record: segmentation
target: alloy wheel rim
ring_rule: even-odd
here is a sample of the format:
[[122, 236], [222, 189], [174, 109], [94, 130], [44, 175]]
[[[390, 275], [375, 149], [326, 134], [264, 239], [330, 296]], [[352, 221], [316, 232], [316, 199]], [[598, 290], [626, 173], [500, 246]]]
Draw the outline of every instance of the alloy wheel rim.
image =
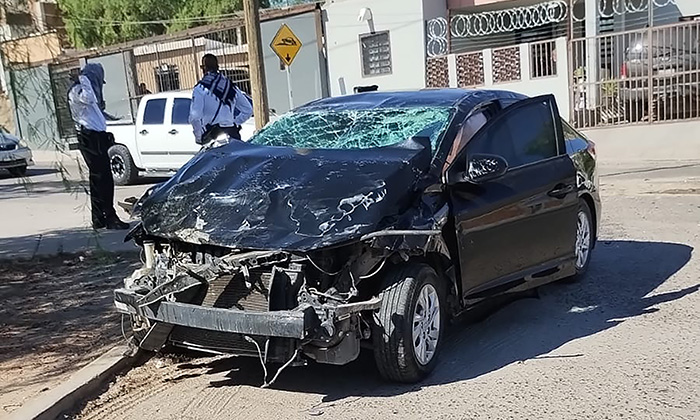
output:
[[117, 177], [122, 177], [124, 173], [125, 169], [123, 160], [120, 156], [116, 155], [111, 158], [110, 164], [112, 173]]
[[589, 256], [590, 251], [591, 229], [589, 220], [585, 212], [581, 211], [578, 214], [576, 244], [576, 268], [581, 269], [585, 267]]
[[427, 365], [433, 358], [435, 354], [440, 334], [441, 321], [440, 316], [440, 304], [438, 295], [436, 289], [430, 284], [425, 284], [419, 293], [417, 301], [414, 309], [412, 327], [412, 333], [414, 353], [418, 362], [422, 365]]

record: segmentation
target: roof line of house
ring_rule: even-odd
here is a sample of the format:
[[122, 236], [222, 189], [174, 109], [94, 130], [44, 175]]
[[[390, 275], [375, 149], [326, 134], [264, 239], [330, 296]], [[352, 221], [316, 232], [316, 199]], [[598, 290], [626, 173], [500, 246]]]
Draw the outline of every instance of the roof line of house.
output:
[[[120, 52], [137, 47], [162, 42], [182, 40], [187, 39], [191, 37], [202, 36], [210, 33], [216, 31], [240, 27], [244, 24], [243, 12], [237, 12], [235, 17], [216, 23], [205, 25], [174, 33], [155, 36], [108, 46], [104, 47], [97, 47], [86, 50], [75, 50], [62, 53], [57, 59], [59, 61], [67, 61], [106, 55]], [[260, 21], [266, 21], [293, 16], [310, 12], [320, 8], [321, 1], [318, 2], [273, 9], [264, 9], [260, 11]]]

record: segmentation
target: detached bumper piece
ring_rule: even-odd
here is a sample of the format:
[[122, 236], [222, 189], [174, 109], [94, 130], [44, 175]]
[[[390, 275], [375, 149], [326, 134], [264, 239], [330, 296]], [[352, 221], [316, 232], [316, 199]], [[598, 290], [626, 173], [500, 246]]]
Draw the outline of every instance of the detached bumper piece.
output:
[[317, 320], [315, 312], [311, 307], [297, 311], [249, 312], [231, 309], [209, 308], [188, 304], [172, 302], [163, 302], [154, 307], [144, 307], [144, 315], [151, 320], [176, 325], [222, 332], [275, 337], [303, 339], [315, 319]]
[[265, 361], [285, 363], [302, 355], [322, 363], [344, 364], [355, 359], [359, 353], [360, 341], [366, 334], [361, 331], [360, 312], [377, 310], [382, 300], [376, 297], [366, 301], [346, 303], [322, 301], [302, 289], [304, 272], [300, 266], [242, 269], [236, 274], [210, 274], [207, 267], [199, 264], [194, 267], [181, 270], [169, 280], [158, 285], [128, 287], [115, 290], [114, 299], [118, 311], [131, 316], [135, 334], [142, 349], [157, 350], [167, 343], [203, 352], [255, 357]]
[[[161, 301], [140, 307], [137, 303], [142, 296], [131, 290], [118, 288], [114, 293], [115, 306], [120, 313], [147, 318], [153, 326], [140, 346], [149, 350], [157, 350], [168, 340], [176, 345], [200, 351], [216, 353], [227, 353], [254, 357], [258, 356], [257, 346], [243, 337], [251, 337], [262, 348], [269, 337], [275, 344], [268, 354], [268, 361], [277, 361], [286, 360], [296, 347], [298, 342], [311, 334], [321, 324], [314, 310], [310, 305], [296, 310], [288, 310], [259, 312], [209, 307], [186, 303]], [[168, 334], [164, 337], [162, 333], [166, 325]]]

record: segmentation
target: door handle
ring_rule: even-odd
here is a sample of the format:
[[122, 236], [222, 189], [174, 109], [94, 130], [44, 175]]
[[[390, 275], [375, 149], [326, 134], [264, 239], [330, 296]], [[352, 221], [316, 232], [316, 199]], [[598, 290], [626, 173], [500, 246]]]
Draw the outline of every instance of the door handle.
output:
[[148, 133], [148, 131], [144, 129], [145, 130], [140, 131], [139, 134], [143, 135], [147, 135]]
[[172, 135], [177, 135], [178, 133], [179, 132], [175, 129], [171, 129], [168, 133]]
[[562, 199], [574, 191], [574, 186], [570, 184], [567, 185], [563, 184], [559, 184], [552, 190], [548, 192], [548, 195], [555, 198]]

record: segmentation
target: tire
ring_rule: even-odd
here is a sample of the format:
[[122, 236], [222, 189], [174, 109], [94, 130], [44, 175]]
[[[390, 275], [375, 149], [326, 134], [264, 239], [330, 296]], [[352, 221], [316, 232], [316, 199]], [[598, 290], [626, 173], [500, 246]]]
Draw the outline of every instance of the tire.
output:
[[8, 170], [11, 175], [15, 177], [21, 177], [26, 175], [27, 171], [27, 165], [22, 166], [10, 168]]
[[[375, 317], [372, 334], [375, 359], [379, 373], [385, 379], [396, 382], [411, 383], [418, 382], [427, 376], [436, 366], [443, 340], [443, 333], [446, 323], [445, 300], [442, 286], [434, 269], [425, 264], [408, 264], [394, 268], [386, 280], [381, 306]], [[437, 303], [437, 311], [423, 324], [425, 328], [418, 327], [414, 330], [414, 317], [426, 307], [427, 302]], [[414, 331], [426, 335], [420, 335], [414, 339]], [[424, 342], [423, 352], [418, 344]], [[436, 336], [437, 341], [428, 346]]]
[[110, 162], [110, 167], [115, 185], [119, 185], [122, 186], [134, 183], [138, 178], [138, 171], [128, 150], [125, 146], [117, 144], [113, 146], [108, 150], [108, 154]]
[[575, 275], [569, 278], [568, 281], [573, 282], [580, 280], [584, 277], [590, 264], [595, 237], [595, 225], [593, 219], [591, 210], [585, 201], [580, 200], [577, 215], [577, 231], [574, 244], [575, 256], [575, 267], [576, 271]]

